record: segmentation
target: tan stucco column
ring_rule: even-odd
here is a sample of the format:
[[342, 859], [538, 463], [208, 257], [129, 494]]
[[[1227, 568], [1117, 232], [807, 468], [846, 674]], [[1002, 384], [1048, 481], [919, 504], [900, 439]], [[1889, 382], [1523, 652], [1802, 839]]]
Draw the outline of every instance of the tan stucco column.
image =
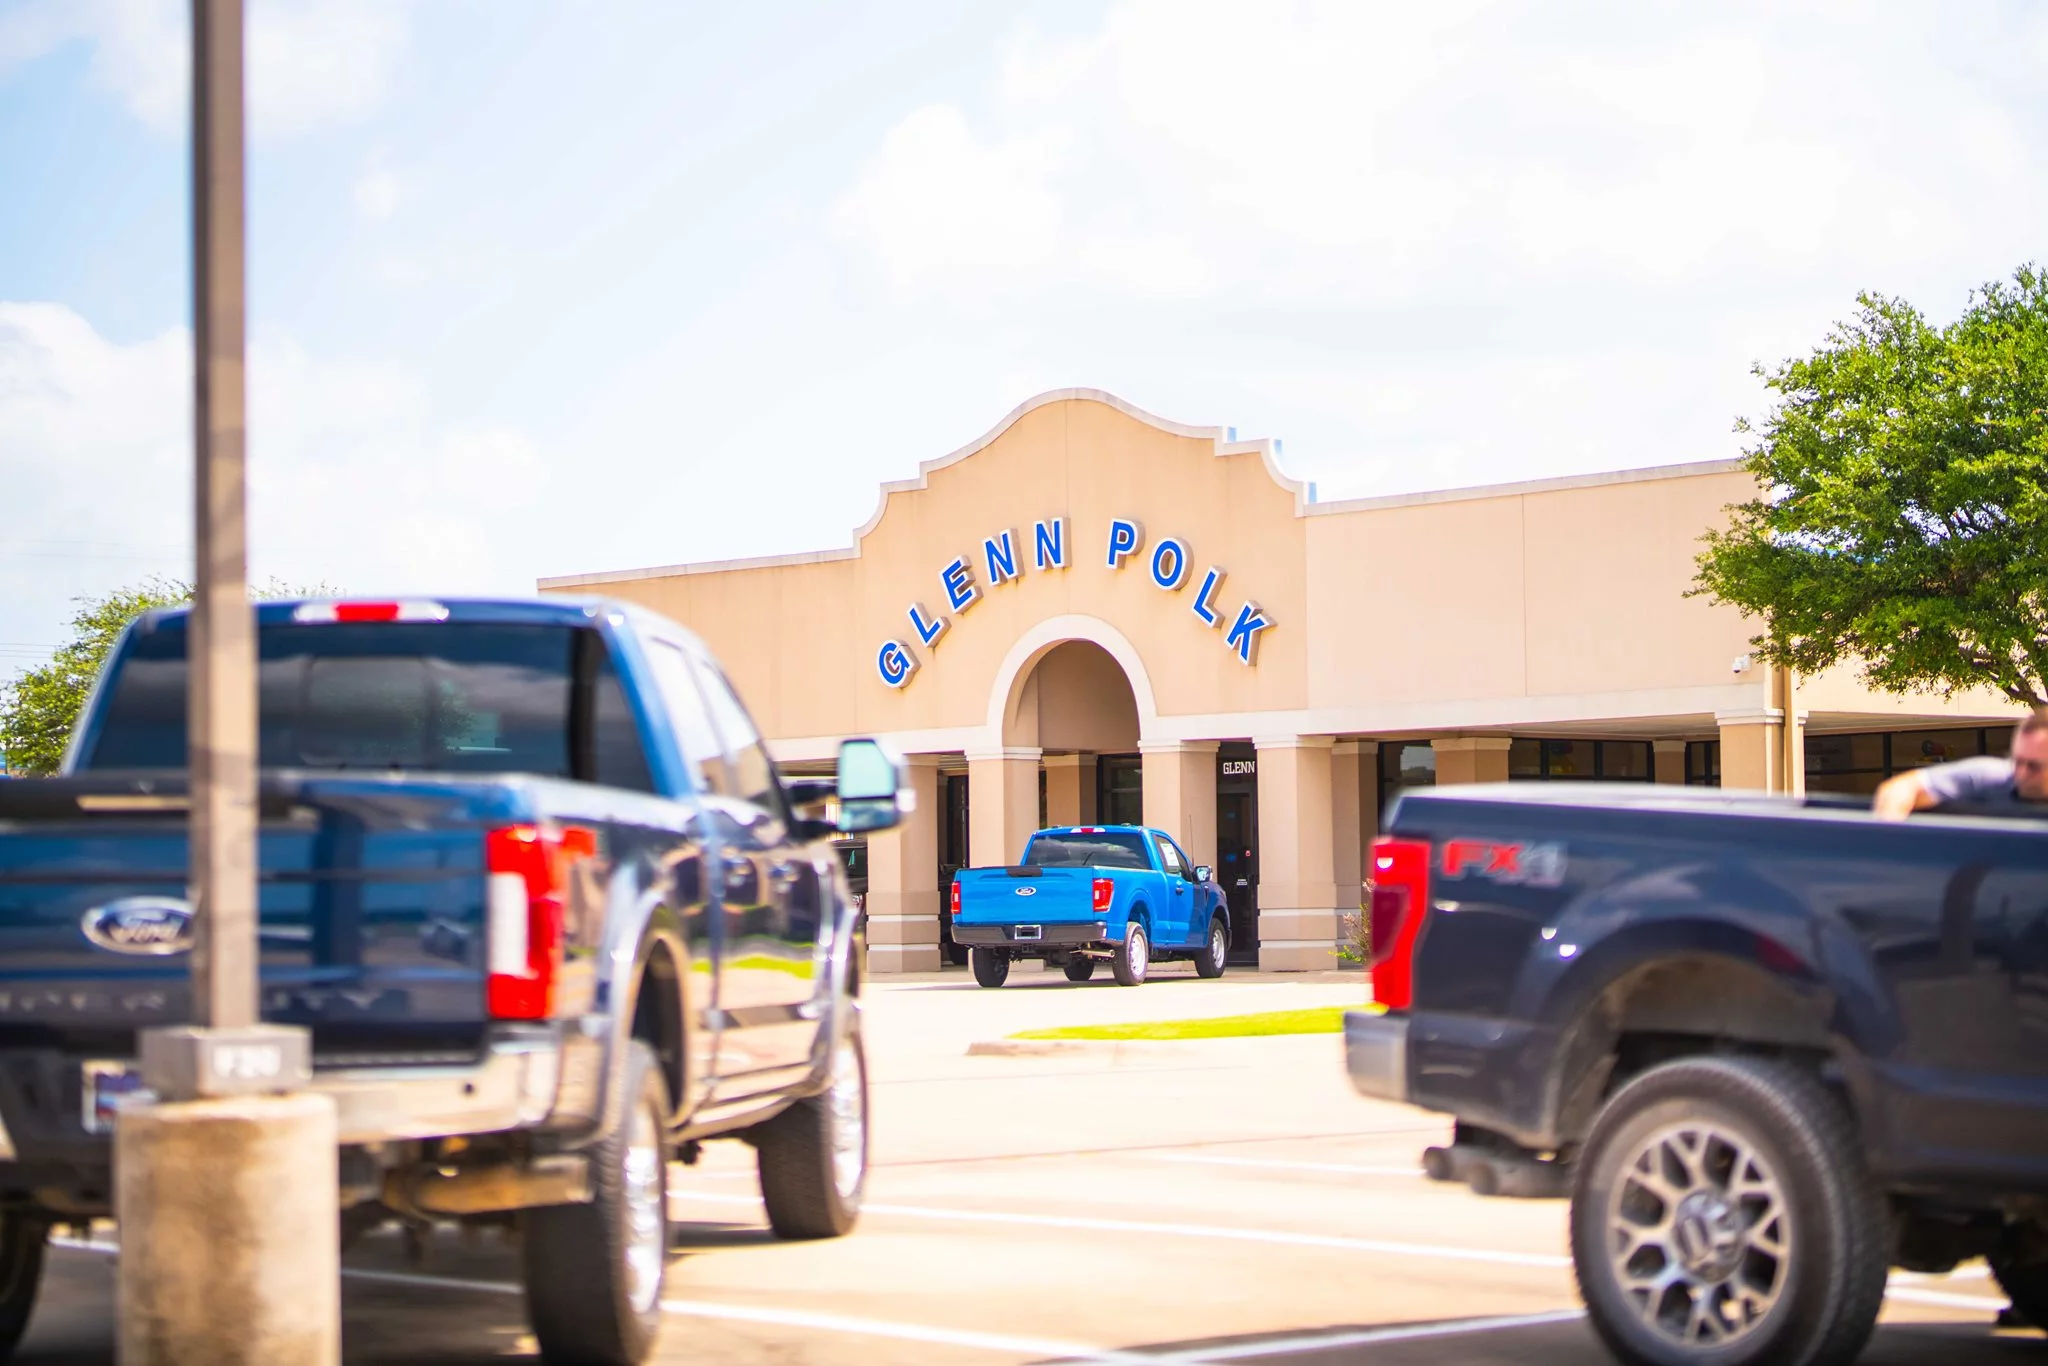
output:
[[1716, 714], [1721, 748], [1721, 781], [1724, 788], [1776, 792], [1786, 791], [1783, 736], [1783, 710], [1763, 707]]
[[1049, 826], [1090, 824], [1096, 819], [1097, 801], [1097, 760], [1093, 754], [1059, 754], [1044, 756], [1043, 763], [1046, 779], [1046, 818]]
[[867, 914], [868, 971], [878, 973], [930, 971], [940, 967], [940, 915], [944, 912], [942, 892], [938, 885], [939, 775], [936, 756], [914, 755], [906, 758], [906, 779], [915, 794], [915, 807], [896, 828], [867, 836], [869, 880], [865, 903]]
[[1197, 866], [1214, 866], [1217, 861], [1216, 807], [1217, 741], [1140, 741], [1143, 776], [1143, 812], [1145, 824], [1169, 832]]
[[1373, 795], [1364, 785], [1365, 776], [1372, 774], [1377, 760], [1377, 743], [1372, 741], [1338, 740], [1332, 747], [1331, 755], [1333, 879], [1340, 913], [1348, 914], [1358, 909], [1363, 897], [1362, 886], [1365, 851], [1373, 836], [1367, 826], [1376, 824]]
[[1341, 904], [1334, 876], [1332, 739], [1321, 735], [1255, 738], [1258, 761], [1259, 878], [1258, 895], [1261, 970], [1318, 970], [1337, 967], [1334, 949], [1341, 933], [1338, 908]]
[[969, 788], [969, 853], [972, 867], [1009, 866], [1021, 858], [1030, 835], [1039, 828], [1039, 768], [1042, 752], [1036, 748], [1005, 748], [1000, 750], [968, 752]]
[[1660, 784], [1684, 784], [1686, 777], [1685, 766], [1686, 762], [1687, 742], [1683, 740], [1654, 740], [1653, 745], [1653, 767], [1654, 780]]
[[1436, 763], [1436, 783], [1443, 785], [1485, 782], [1503, 782], [1508, 780], [1510, 739], [1503, 736], [1458, 736], [1437, 738], [1431, 741]]

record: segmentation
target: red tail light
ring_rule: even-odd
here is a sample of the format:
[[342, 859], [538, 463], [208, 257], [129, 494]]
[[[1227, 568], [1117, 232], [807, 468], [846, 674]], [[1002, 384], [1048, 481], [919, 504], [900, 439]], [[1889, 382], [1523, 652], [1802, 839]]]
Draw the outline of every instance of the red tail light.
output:
[[1369, 916], [1373, 1000], [1387, 1009], [1407, 1009], [1412, 1001], [1412, 961], [1415, 942], [1429, 905], [1429, 870], [1432, 850], [1429, 842], [1385, 837], [1375, 842], [1372, 852]]
[[957, 879], [951, 884], [950, 893], [950, 915], [957, 920], [962, 914], [962, 895], [961, 886]]
[[552, 1014], [556, 987], [565, 954], [565, 916], [569, 870], [575, 860], [595, 854], [595, 836], [586, 829], [546, 830], [528, 824], [491, 830], [486, 833], [488, 978], [487, 1011], [492, 1018], [515, 1020], [546, 1019]]
[[444, 605], [426, 601], [353, 601], [303, 604], [294, 610], [294, 620], [303, 623], [360, 623], [445, 621], [450, 613]]
[[1092, 884], [1092, 904], [1094, 914], [1099, 916], [1108, 914], [1112, 905], [1115, 884], [1111, 878], [1094, 878]]

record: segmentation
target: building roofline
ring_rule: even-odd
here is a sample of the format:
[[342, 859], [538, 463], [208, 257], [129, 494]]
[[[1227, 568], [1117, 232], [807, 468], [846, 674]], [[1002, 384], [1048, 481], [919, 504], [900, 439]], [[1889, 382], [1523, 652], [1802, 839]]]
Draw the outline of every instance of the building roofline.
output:
[[1737, 458], [1605, 471], [1535, 480], [1434, 490], [1315, 503], [1305, 509], [1303, 516], [1323, 516], [1497, 497], [1519, 496], [1655, 480], [1705, 476], [1742, 471], [1747, 463]]
[[1217, 458], [1257, 453], [1270, 479], [1293, 496], [1295, 517], [1332, 515], [1501, 496], [1513, 496], [1614, 484], [1735, 472], [1745, 466], [1741, 459], [1695, 462], [1528, 481], [1345, 500], [1331, 503], [1316, 502], [1314, 484], [1287, 476], [1278, 464], [1278, 443], [1270, 438], [1238, 440], [1234, 428], [1185, 424], [1150, 413], [1105, 390], [1076, 387], [1046, 391], [1020, 404], [983, 435], [945, 455], [920, 463], [916, 477], [883, 483], [874, 515], [854, 531], [852, 545], [828, 550], [657, 566], [540, 578], [537, 589], [552, 592], [648, 579], [818, 564], [858, 559], [864, 539], [881, 524], [893, 495], [926, 490], [931, 475], [984, 450], [1030, 412], [1066, 401], [1095, 401], [1167, 434], [1211, 442]]

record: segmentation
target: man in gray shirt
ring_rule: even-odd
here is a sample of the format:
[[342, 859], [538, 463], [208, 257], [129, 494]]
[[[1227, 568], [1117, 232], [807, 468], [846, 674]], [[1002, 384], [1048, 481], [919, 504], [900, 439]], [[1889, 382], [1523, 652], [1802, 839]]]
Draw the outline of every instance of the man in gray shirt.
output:
[[[2048, 803], [2048, 706], [2036, 709], [2016, 725], [2008, 758], [1980, 756], [1903, 772], [1883, 782], [1874, 794], [1873, 811], [1883, 819], [1902, 819], [1915, 812], [1958, 802], [1988, 809], [2026, 810], [2038, 803]], [[2048, 805], [2043, 805], [2040, 813], [2048, 816]]]

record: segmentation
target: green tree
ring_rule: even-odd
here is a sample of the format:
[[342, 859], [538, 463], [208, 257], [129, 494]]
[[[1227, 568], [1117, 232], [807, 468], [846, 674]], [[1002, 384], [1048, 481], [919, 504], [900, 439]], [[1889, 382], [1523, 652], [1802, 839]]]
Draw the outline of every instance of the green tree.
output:
[[[126, 627], [146, 611], [190, 602], [192, 587], [182, 580], [154, 577], [138, 585], [121, 588], [103, 596], [77, 599], [79, 609], [70, 622], [72, 635], [46, 665], [23, 672], [0, 694], [0, 757], [10, 772], [38, 776], [54, 773], [62, 759], [74, 723], [108, 655]], [[259, 598], [332, 596], [333, 590], [324, 584], [302, 590], [273, 580], [253, 592]]]
[[1764, 624], [1752, 643], [1764, 659], [1810, 673], [1853, 660], [1870, 686], [1892, 693], [1938, 692], [1988, 686], [2025, 705], [2048, 703], [2048, 274], [2031, 265], [1973, 292], [1960, 319], [1936, 327], [1903, 300], [1862, 295], [1855, 320], [1837, 326], [1810, 356], [1757, 372], [1778, 400], [1759, 430], [1744, 420], [1737, 429], [1759, 435], [1746, 460], [1760, 487], [1759, 497], [1730, 508], [1731, 524], [1707, 535], [1694, 591], [1734, 605]]

